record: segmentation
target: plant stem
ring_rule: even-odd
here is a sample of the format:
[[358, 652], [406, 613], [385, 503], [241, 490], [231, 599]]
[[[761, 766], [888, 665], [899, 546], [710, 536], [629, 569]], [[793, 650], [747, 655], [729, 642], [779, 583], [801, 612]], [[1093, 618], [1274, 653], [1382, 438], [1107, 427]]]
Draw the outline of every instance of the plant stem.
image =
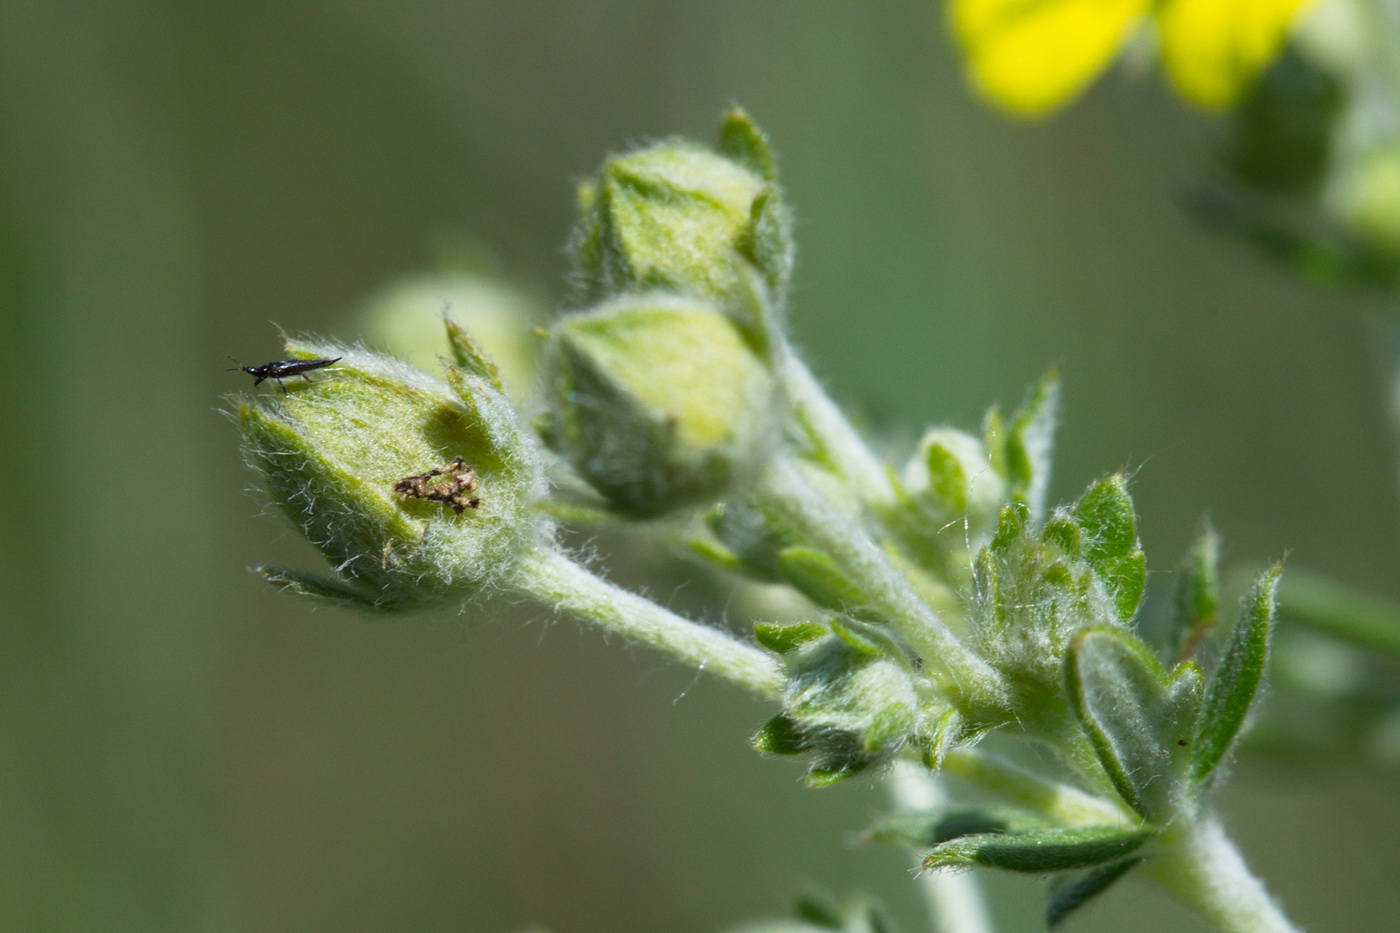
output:
[[1168, 891], [1194, 907], [1225, 933], [1298, 933], [1298, 929], [1288, 920], [1257, 878], [1250, 872], [1239, 853], [1214, 816], [1207, 814], [1196, 820], [1183, 820], [1166, 828], [1161, 837], [1162, 849], [1145, 864], [1151, 876]]
[[646, 599], [618, 587], [598, 577], [553, 547], [541, 545], [528, 552], [515, 567], [510, 583], [515, 590], [531, 598], [667, 654], [693, 668], [713, 673], [762, 696], [772, 698], [780, 695], [784, 678], [779, 666], [767, 653], [715, 628], [688, 620]]
[[1126, 821], [1137, 821], [1136, 817], [1105, 799], [1088, 794], [1074, 787], [1042, 777], [997, 755], [970, 748], [951, 749], [943, 761], [943, 771], [1064, 825], [1116, 825]]
[[850, 482], [859, 484], [865, 499], [890, 502], [894, 497], [886, 470], [800, 358], [787, 347], [779, 368], [795, 419], [816, 449], [817, 459]]
[[757, 482], [756, 495], [766, 510], [808, 543], [826, 554], [887, 620], [892, 628], [934, 669], [946, 672], [949, 688], [973, 703], [996, 703], [1001, 701], [1001, 678], [989, 664], [965, 647], [852, 515], [823, 496], [805, 479], [794, 462], [780, 457]]
[[[970, 872], [922, 871], [918, 875], [935, 933], [994, 933], [994, 926], [976, 875]], [[946, 796], [937, 782], [920, 766], [909, 760], [899, 760], [885, 784], [897, 808], [904, 811], [932, 810], [946, 803]], [[916, 869], [921, 866], [922, 859], [916, 855], [914, 862]]]

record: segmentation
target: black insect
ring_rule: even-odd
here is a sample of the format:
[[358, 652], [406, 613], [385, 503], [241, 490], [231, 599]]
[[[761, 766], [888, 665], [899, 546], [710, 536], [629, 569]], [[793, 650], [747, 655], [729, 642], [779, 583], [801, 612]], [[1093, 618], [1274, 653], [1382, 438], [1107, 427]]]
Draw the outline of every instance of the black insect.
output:
[[284, 379], [300, 375], [310, 383], [308, 372], [330, 366], [344, 357], [300, 360], [273, 361], [257, 366], [244, 366], [236, 358], [229, 357], [238, 365], [228, 371], [240, 370], [255, 377], [254, 387], [266, 379], [276, 380], [284, 393], [286, 392]]

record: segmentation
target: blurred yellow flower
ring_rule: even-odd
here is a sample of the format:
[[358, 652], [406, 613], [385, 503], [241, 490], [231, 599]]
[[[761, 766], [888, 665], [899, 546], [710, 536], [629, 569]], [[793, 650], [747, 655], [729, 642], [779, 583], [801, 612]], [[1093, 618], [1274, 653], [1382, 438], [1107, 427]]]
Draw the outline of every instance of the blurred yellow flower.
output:
[[1008, 111], [1027, 116], [1045, 115], [1066, 103], [1109, 66], [1124, 45], [1143, 27], [1155, 25], [1163, 66], [1180, 95], [1207, 110], [1223, 110], [1234, 104], [1280, 50], [1291, 24], [1316, 0], [950, 0], [952, 28], [966, 55], [969, 78], [981, 93]]

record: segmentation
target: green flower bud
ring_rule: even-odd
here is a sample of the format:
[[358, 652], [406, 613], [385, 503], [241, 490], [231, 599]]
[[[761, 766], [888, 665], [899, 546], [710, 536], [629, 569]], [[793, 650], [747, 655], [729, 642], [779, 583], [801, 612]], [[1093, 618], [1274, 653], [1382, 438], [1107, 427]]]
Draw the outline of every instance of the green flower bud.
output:
[[775, 382], [767, 363], [733, 321], [706, 302], [669, 295], [641, 295], [615, 300], [589, 312], [568, 316], [557, 323], [549, 349], [547, 387], [551, 408], [539, 425], [547, 442], [622, 513], [644, 517], [716, 499], [762, 464], [780, 436]]
[[261, 473], [272, 497], [335, 567], [331, 577], [264, 569], [269, 579], [310, 595], [383, 609], [413, 608], [472, 596], [500, 576], [543, 530], [529, 506], [544, 490], [539, 458], [488, 368], [448, 369], [446, 384], [387, 356], [331, 345], [289, 342], [288, 351], [295, 358], [341, 358], [309, 382], [289, 382], [285, 392], [267, 392], [238, 406], [248, 459]]
[[898, 651], [876, 628], [847, 620], [833, 620], [834, 635], [799, 642], [785, 652], [789, 673], [782, 713], [768, 722], [754, 738], [758, 750], [776, 754], [814, 753], [807, 781], [814, 785], [826, 785], [889, 760], [916, 736], [921, 720], [920, 695], [913, 676], [897, 657]]
[[742, 111], [729, 113], [721, 129], [722, 155], [684, 141], [668, 141], [606, 161], [596, 181], [580, 191], [581, 220], [574, 237], [575, 270], [582, 303], [591, 304], [622, 293], [657, 289], [726, 302], [740, 283], [735, 260], [746, 261], [759, 271], [776, 303], [781, 306], [791, 270], [793, 251], [789, 217], [776, 185], [773, 157], [763, 134]]

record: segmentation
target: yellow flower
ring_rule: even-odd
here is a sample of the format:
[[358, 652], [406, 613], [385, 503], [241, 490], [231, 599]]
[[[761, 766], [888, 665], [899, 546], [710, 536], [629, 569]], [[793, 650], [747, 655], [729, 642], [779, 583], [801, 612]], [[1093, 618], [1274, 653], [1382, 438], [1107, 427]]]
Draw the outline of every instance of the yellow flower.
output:
[[1317, 0], [950, 0], [952, 28], [966, 55], [969, 78], [981, 93], [1008, 111], [1027, 116], [1046, 115], [1071, 100], [1115, 59], [1121, 48], [1143, 27], [1155, 25], [1163, 66], [1177, 90], [1188, 101], [1207, 110], [1225, 110], [1234, 104], [1281, 49], [1292, 23]]

